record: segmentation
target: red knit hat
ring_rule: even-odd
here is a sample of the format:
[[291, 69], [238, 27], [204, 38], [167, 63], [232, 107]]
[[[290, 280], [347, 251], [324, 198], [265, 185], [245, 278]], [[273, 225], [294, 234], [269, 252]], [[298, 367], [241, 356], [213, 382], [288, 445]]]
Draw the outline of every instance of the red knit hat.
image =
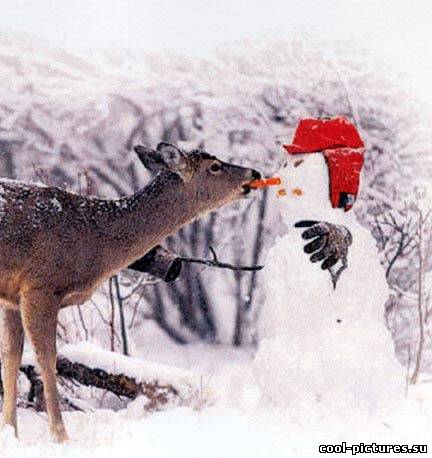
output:
[[355, 126], [348, 120], [342, 117], [330, 118], [304, 119], [299, 122], [294, 137], [293, 144], [282, 146], [291, 154], [300, 154], [322, 152], [328, 165], [330, 188], [330, 197], [333, 208], [343, 208], [346, 212], [353, 206], [359, 190], [360, 173], [364, 162], [364, 156], [365, 146]]

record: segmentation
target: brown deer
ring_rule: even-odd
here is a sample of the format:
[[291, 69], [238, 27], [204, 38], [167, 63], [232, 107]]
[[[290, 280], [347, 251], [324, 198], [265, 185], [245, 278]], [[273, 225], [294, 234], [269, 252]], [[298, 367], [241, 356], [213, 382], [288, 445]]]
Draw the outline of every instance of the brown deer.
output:
[[48, 187], [5, 179], [0, 181], [0, 301], [2, 305], [1, 344], [2, 378], [4, 390], [3, 423], [17, 428], [16, 410], [17, 378], [22, 355], [24, 333], [32, 344], [42, 376], [49, 426], [52, 435], [59, 442], [67, 440], [67, 435], [60, 412], [56, 382], [56, 326], [60, 308], [85, 302], [101, 283], [142, 256], [166, 237], [196, 218], [242, 197], [250, 192], [249, 181], [261, 177], [257, 171], [223, 162], [201, 150], [196, 150], [186, 153], [170, 143], [161, 142], [155, 150], [142, 146], [133, 148], [144, 166], [156, 175], [149, 185], [130, 196], [114, 199], [106, 199], [82, 196], [53, 187]]

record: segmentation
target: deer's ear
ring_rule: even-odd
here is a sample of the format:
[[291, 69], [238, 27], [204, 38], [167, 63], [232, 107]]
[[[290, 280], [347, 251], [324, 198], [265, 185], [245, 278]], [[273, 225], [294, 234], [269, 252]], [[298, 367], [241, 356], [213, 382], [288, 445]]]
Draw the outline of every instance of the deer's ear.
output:
[[160, 142], [157, 146], [157, 153], [160, 155], [161, 159], [165, 164], [167, 169], [174, 172], [181, 174], [186, 167], [187, 163], [187, 159], [184, 153], [176, 146], [170, 143], [166, 142]]
[[162, 159], [162, 158], [158, 152], [148, 147], [140, 145], [134, 146], [134, 150], [142, 163], [150, 172], [156, 173], [162, 170], [166, 170], [167, 169], [166, 165]]
[[174, 145], [166, 142], [162, 142], [158, 144], [156, 151], [146, 146], [138, 145], [134, 146], [134, 150], [145, 167], [150, 171], [154, 173], [157, 173], [164, 170], [168, 170], [179, 174], [184, 178], [186, 167], [187, 169], [187, 158], [181, 150]]

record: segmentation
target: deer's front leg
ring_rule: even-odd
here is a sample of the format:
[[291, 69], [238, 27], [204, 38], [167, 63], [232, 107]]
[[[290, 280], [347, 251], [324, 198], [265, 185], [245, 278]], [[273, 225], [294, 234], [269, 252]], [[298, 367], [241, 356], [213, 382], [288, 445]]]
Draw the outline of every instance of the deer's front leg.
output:
[[50, 298], [27, 295], [22, 299], [21, 309], [22, 319], [25, 332], [32, 344], [35, 351], [37, 362], [40, 367], [44, 389], [44, 394], [50, 431], [54, 438], [59, 442], [63, 442], [68, 439], [60, 411], [56, 379], [56, 332], [58, 313], [58, 304]]
[[17, 379], [22, 356], [24, 335], [20, 316], [18, 311], [4, 309], [0, 309], [1, 323], [0, 333], [1, 352], [2, 374], [2, 380], [4, 392], [3, 405], [3, 425], [8, 425], [13, 426], [17, 435], [17, 419], [16, 415], [17, 387]]

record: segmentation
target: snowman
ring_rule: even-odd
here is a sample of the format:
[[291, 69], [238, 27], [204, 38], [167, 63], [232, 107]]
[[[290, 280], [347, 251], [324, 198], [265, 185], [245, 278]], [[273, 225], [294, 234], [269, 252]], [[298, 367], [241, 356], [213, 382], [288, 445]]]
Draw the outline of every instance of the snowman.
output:
[[300, 121], [292, 145], [283, 145], [287, 152], [286, 162], [280, 174], [282, 185], [275, 200], [287, 229], [286, 234], [278, 238], [266, 257], [264, 276], [266, 299], [260, 319], [260, 343], [254, 363], [254, 368], [263, 398], [279, 407], [291, 406], [300, 416], [307, 413], [309, 420], [312, 411], [318, 420], [330, 415], [342, 416], [349, 412], [361, 412], [367, 416], [388, 411], [403, 394], [404, 372], [395, 357], [393, 343], [384, 321], [384, 305], [389, 293], [384, 273], [379, 261], [376, 245], [370, 233], [357, 222], [354, 213], [349, 211], [354, 204], [359, 188], [360, 174], [364, 159], [364, 144], [353, 124], [343, 118], [327, 119], [308, 119]]

